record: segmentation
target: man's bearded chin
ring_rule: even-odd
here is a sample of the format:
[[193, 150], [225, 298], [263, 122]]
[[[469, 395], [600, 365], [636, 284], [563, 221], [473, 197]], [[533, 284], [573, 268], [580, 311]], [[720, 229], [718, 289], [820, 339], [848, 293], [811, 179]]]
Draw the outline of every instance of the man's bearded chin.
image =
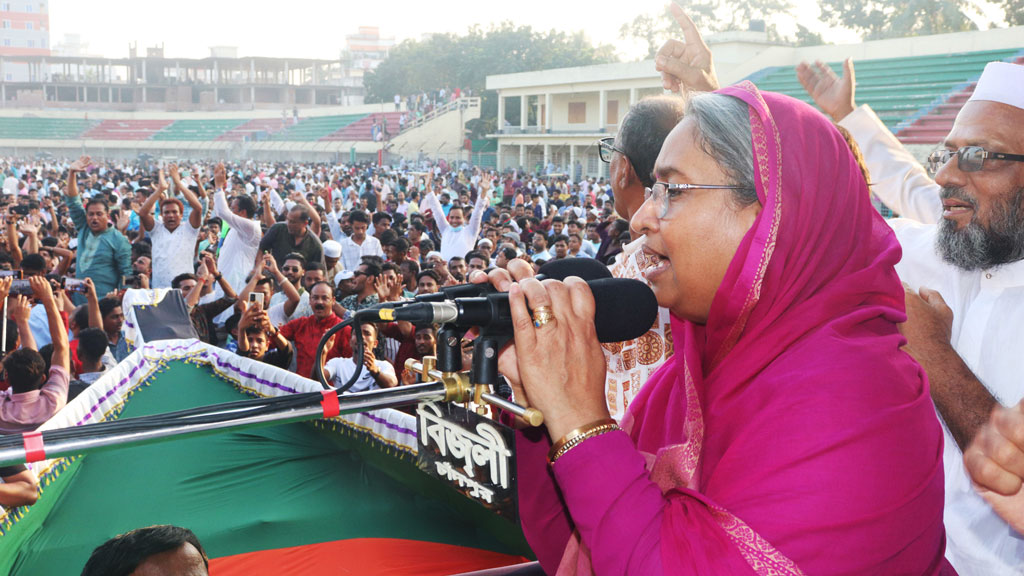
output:
[[955, 221], [944, 219], [940, 220], [937, 246], [944, 260], [961, 269], [970, 271], [987, 269], [1024, 259], [1024, 186], [993, 204], [987, 229], [979, 223], [977, 201], [963, 192], [961, 188], [942, 188], [941, 195], [942, 199], [953, 198], [970, 203], [973, 209], [972, 219], [964, 229], [958, 230]]

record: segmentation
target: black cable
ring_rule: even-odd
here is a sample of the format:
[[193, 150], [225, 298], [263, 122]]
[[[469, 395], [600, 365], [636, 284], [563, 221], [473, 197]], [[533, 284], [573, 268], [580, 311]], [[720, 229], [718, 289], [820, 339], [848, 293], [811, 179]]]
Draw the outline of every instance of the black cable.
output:
[[[314, 366], [314, 376], [326, 390], [334, 389], [326, 380], [323, 373], [321, 360], [324, 348], [331, 336], [348, 326], [354, 326], [353, 331], [355, 335], [355, 345], [353, 349], [353, 360], [355, 364], [355, 371], [348, 381], [342, 386], [336, 389], [339, 395], [350, 389], [362, 373], [362, 362], [356, 359], [361, 359], [364, 347], [361, 330], [361, 318], [359, 312], [355, 312], [352, 317], [336, 325], [324, 333], [317, 347]], [[376, 314], [376, 310], [371, 310], [370, 314]]]

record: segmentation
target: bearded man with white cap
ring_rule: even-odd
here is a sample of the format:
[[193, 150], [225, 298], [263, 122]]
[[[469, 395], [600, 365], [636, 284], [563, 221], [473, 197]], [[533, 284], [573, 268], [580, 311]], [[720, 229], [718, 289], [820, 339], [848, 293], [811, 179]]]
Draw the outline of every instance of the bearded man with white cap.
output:
[[961, 575], [1024, 574], [1024, 537], [1003, 520], [1024, 504], [1024, 495], [1004, 496], [975, 488], [963, 462], [979, 449], [971, 442], [997, 406], [1018, 404], [1024, 396], [1024, 89], [1024, 66], [1001, 62], [989, 63], [941, 147], [929, 157], [936, 175], [933, 182], [867, 106], [854, 107], [853, 64], [847, 60], [842, 80], [823, 65], [798, 67], [799, 78], [818, 105], [851, 133], [862, 149], [874, 184], [872, 190], [888, 205], [907, 218], [890, 220], [903, 247], [903, 259], [896, 269], [907, 286], [907, 321], [901, 330], [908, 340], [907, 350], [928, 373], [932, 397], [945, 428], [944, 462], [946, 487], [944, 518], [947, 535], [947, 558]]

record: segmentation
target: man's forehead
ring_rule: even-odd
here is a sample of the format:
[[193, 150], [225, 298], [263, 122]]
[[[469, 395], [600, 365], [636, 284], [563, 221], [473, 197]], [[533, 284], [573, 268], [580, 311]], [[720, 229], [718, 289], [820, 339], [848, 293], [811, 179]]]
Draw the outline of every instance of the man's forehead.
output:
[[1024, 123], [1024, 109], [997, 102], [983, 101], [971, 101], [966, 103], [958, 114], [951, 130], [944, 142], [947, 147], [958, 148], [964, 146], [975, 145], [996, 151], [1020, 154], [1024, 152], [1024, 132], [1020, 128]]

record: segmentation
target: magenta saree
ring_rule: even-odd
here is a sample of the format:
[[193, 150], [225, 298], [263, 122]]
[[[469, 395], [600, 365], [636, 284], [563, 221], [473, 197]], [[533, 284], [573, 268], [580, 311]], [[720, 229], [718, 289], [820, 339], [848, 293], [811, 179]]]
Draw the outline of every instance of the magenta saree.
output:
[[549, 473], [542, 457], [550, 441], [537, 431], [519, 435], [520, 502], [524, 531], [546, 570], [563, 574], [933, 574], [953, 572], [944, 561], [942, 436], [921, 368], [903, 351], [897, 324], [905, 319], [902, 287], [893, 267], [902, 253], [892, 232], [871, 205], [866, 185], [843, 138], [819, 112], [789, 97], [760, 92], [749, 82], [720, 91], [748, 103], [752, 127], [757, 191], [763, 210], [743, 240], [716, 295], [706, 326], [673, 320], [676, 355], [643, 386], [623, 422], [624, 430], [590, 439], [561, 458]]

